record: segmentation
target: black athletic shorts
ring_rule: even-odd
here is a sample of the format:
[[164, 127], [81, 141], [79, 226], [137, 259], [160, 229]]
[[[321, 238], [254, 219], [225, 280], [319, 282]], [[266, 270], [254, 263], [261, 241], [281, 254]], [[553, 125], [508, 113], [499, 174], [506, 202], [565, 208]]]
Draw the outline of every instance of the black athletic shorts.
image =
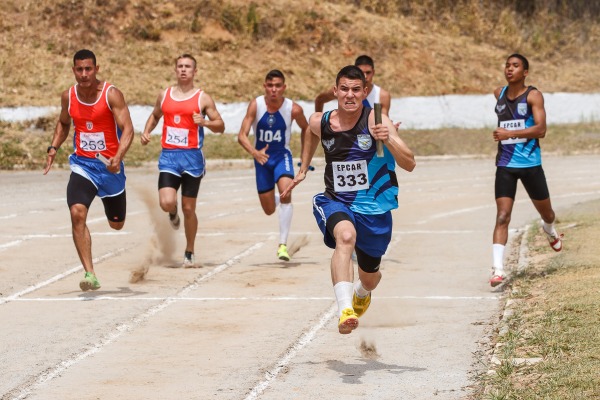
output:
[[523, 168], [497, 167], [495, 183], [495, 198], [508, 197], [515, 199], [517, 185], [517, 181], [520, 179], [531, 200], [545, 200], [549, 198], [549, 192], [544, 172], [541, 166], [535, 166], [537, 167]]
[[[96, 187], [91, 181], [76, 173], [71, 173], [67, 188], [67, 203], [69, 208], [75, 204], [81, 204], [89, 208], [98, 191]], [[117, 222], [121, 222], [125, 220], [126, 212], [126, 190], [116, 196], [100, 198], [103, 203], [106, 217], [111, 221]]]
[[173, 189], [178, 190], [181, 185], [181, 194], [186, 197], [197, 198], [200, 186], [201, 180], [204, 175], [198, 177], [194, 177], [190, 175], [185, 173], [181, 175], [181, 177], [168, 172], [160, 172], [159, 176], [158, 185], [159, 189], [166, 187], [175, 188]]

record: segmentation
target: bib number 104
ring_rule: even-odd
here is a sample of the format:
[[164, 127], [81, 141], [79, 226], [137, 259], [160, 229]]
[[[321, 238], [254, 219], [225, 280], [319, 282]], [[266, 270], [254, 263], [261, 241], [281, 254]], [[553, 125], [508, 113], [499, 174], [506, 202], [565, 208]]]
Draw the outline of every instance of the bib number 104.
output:
[[273, 142], [281, 142], [282, 138], [280, 129], [274, 132], [270, 130], [266, 130], [260, 129], [259, 132], [259, 141], [268, 143]]

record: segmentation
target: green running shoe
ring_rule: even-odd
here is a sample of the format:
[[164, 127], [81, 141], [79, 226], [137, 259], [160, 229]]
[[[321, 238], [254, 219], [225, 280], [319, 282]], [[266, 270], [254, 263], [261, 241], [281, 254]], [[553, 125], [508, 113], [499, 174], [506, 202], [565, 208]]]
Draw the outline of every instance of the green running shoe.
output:
[[284, 244], [280, 244], [279, 249], [278, 247], [277, 255], [279, 259], [285, 261], [289, 261], [290, 259], [290, 257], [288, 253], [287, 246]]
[[99, 282], [94, 274], [90, 272], [85, 272], [84, 278], [81, 280], [79, 285], [82, 291], [92, 290], [96, 290], [100, 288], [101, 286]]

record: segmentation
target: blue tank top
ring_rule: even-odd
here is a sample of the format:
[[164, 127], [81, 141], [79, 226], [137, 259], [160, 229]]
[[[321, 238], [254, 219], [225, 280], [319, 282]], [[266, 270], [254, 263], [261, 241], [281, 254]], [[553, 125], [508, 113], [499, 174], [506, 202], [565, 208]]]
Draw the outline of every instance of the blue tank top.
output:
[[267, 106], [263, 95], [256, 98], [257, 110], [256, 116], [253, 122], [253, 129], [255, 136], [255, 147], [258, 151], [263, 148], [268, 144], [267, 154], [272, 155], [281, 152], [289, 151], [289, 144], [291, 135], [292, 119], [292, 110], [293, 104], [292, 100], [285, 98], [280, 108], [274, 113], [268, 113]]
[[324, 151], [326, 163], [324, 176], [325, 186], [325, 195], [331, 199], [344, 203], [354, 212], [370, 215], [382, 214], [398, 207], [398, 184], [395, 172], [395, 160], [389, 151], [384, 147], [384, 157], [376, 157], [376, 144], [368, 129], [368, 119], [371, 108], [364, 107], [361, 115], [355, 126], [347, 131], [336, 132], [331, 129], [330, 122], [331, 111], [324, 113], [321, 122], [321, 143]]
[[[524, 138], [512, 138], [498, 142], [498, 150], [496, 158], [496, 166], [520, 168], [527, 168], [541, 165], [541, 151], [539, 143], [539, 139], [535, 138], [528, 139]], [[535, 125], [532, 110], [530, 106], [527, 102], [527, 97], [531, 90], [536, 90], [535, 87], [529, 86], [525, 92], [513, 100], [507, 98], [506, 92], [508, 87], [506, 86], [502, 90], [499, 96], [495, 109], [498, 119], [498, 126], [510, 130], [521, 130]]]

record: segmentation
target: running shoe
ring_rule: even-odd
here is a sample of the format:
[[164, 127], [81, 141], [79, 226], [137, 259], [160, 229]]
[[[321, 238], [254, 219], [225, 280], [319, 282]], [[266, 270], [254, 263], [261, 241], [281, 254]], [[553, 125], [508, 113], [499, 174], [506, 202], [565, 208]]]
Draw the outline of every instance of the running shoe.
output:
[[279, 259], [285, 261], [289, 261], [290, 259], [290, 257], [288, 253], [287, 246], [284, 244], [280, 244], [277, 253], [277, 255]]
[[352, 305], [355, 313], [356, 313], [357, 317], [360, 317], [366, 312], [370, 305], [371, 301], [371, 292], [366, 296], [362, 298], [358, 296], [356, 292], [354, 292], [353, 295]]
[[173, 228], [173, 229], [178, 230], [180, 226], [180, 220], [177, 209], [176, 210], [174, 214], [169, 213], [169, 219], [170, 223]]
[[348, 334], [358, 327], [359, 319], [358, 321], [358, 316], [352, 308], [347, 308], [343, 310], [342, 309], [342, 313], [339, 319], [338, 328], [340, 334]]
[[562, 249], [562, 239], [564, 235], [562, 234], [558, 234], [556, 231], [552, 234], [544, 231], [551, 247], [555, 252], [560, 252]]
[[502, 271], [493, 271], [492, 274], [492, 278], [491, 276], [490, 283], [491, 287], [495, 287], [501, 284], [505, 281], [506, 277], [505, 273]]
[[195, 261], [193, 253], [189, 252], [185, 252], [183, 261], [182, 266], [184, 268], [191, 268], [195, 267]]
[[83, 291], [92, 290], [96, 290], [100, 288], [101, 286], [99, 282], [94, 274], [90, 272], [85, 272], [84, 278], [81, 280], [79, 285], [81, 290]]

